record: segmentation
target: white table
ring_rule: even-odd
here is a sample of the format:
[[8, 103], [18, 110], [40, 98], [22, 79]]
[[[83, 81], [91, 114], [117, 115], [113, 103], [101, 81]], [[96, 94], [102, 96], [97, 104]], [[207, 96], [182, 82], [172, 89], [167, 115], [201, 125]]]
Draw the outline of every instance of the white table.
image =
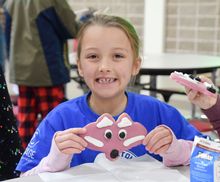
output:
[[170, 168], [165, 167], [162, 163], [159, 162], [147, 155], [141, 157], [134, 160], [125, 160], [119, 159], [113, 162], [107, 160], [104, 156], [104, 154], [99, 154], [94, 163], [89, 163], [78, 166], [62, 172], [50, 173], [40, 173], [42, 174], [26, 177], [13, 179], [7, 181], [14, 182], [47, 182], [51, 181], [56, 182], [68, 182], [72, 181], [77, 182], [83, 182], [87, 181], [92, 182], [104, 181], [109, 182], [125, 182], [129, 181], [136, 182], [158, 182], [162, 181], [167, 182], [186, 182], [190, 181], [189, 176], [189, 166], [174, 167]]

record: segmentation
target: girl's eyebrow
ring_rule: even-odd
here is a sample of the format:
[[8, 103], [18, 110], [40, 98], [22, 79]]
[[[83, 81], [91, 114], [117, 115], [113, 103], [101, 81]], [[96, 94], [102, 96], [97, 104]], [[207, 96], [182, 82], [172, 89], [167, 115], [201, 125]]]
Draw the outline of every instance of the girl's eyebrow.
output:
[[129, 53], [129, 51], [127, 49], [123, 48], [114, 48], [114, 50], [120, 50], [125, 51]]
[[[98, 48], [94, 47], [89, 47], [87, 48], [81, 49], [86, 51], [93, 50], [98, 50]], [[126, 52], [129, 53], [129, 51], [128, 50], [124, 48], [116, 47], [117, 48], [113, 48], [113, 50], [121, 50]]]
[[98, 50], [98, 48], [93, 47], [89, 47], [87, 48], [83, 48], [82, 51], [91, 51]]
[[87, 47], [83, 49], [87, 50], [94, 49], [99, 49], [96, 47]]

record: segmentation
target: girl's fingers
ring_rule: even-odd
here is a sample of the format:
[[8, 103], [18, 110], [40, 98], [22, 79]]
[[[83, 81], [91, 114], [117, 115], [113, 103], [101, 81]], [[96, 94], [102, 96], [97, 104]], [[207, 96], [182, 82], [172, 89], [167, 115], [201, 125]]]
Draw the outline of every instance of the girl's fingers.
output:
[[69, 154], [79, 153], [83, 151], [87, 147], [87, 143], [83, 138], [78, 135], [83, 134], [86, 132], [86, 129], [82, 128], [72, 128], [63, 131], [57, 132], [54, 138], [56, 144], [60, 151], [64, 153]]
[[154, 141], [145, 147], [147, 148], [149, 152], [153, 153], [157, 153], [157, 151], [161, 150], [162, 147], [167, 146], [168, 146], [167, 148], [169, 147], [172, 141], [172, 137], [168, 135], [165, 137], [161, 138]]
[[55, 139], [57, 142], [61, 142], [68, 139], [71, 139], [75, 141], [81, 142], [85, 145], [84, 146], [88, 144], [78, 135], [86, 133], [86, 129], [84, 128], [72, 128], [70, 129], [69, 129], [62, 131], [56, 133]]
[[87, 145], [87, 143], [84, 139], [77, 135], [72, 133], [67, 133], [64, 135], [57, 135], [55, 138], [55, 142], [57, 143], [61, 143], [66, 141], [69, 140], [79, 143], [81, 143], [83, 147], [86, 147]]
[[152, 140], [154, 137], [154, 136], [163, 131], [163, 127], [159, 127], [161, 126], [157, 127], [154, 129], [149, 133], [148, 133], [143, 142], [144, 145], [149, 145], [150, 142], [152, 142]]
[[67, 134], [67, 133], [82, 134], [86, 133], [86, 129], [84, 128], [72, 128], [62, 131], [56, 133], [61, 136]]
[[82, 144], [81, 146], [81, 143], [77, 143], [77, 142], [70, 140], [66, 140], [68, 141], [65, 141], [61, 143], [59, 143], [59, 148], [61, 151], [69, 148], [73, 148], [78, 150], [81, 151], [85, 150], [85, 148]]
[[168, 149], [170, 145], [171, 144], [167, 144], [163, 146], [162, 146], [158, 149], [153, 152], [153, 153], [157, 154], [161, 154], [165, 153]]
[[160, 151], [164, 152], [164, 150], [167, 150], [172, 142], [172, 135], [168, 129], [163, 127], [157, 127], [148, 134], [145, 138], [143, 142], [143, 143], [148, 151], [152, 153], [158, 153], [158, 151]]
[[78, 154], [82, 152], [83, 151], [73, 148], [69, 148], [62, 150], [62, 153], [67, 154]]

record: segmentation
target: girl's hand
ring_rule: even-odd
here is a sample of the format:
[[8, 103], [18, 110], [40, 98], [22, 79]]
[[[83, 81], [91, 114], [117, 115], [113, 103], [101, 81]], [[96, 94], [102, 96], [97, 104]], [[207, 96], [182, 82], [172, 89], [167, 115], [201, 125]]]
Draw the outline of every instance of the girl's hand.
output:
[[147, 135], [143, 141], [143, 145], [145, 145], [146, 151], [147, 149], [150, 153], [159, 154], [164, 154], [169, 148], [172, 142], [173, 137], [172, 134], [169, 129], [163, 126], [158, 126], [148, 134]]
[[[212, 106], [216, 104], [218, 96], [218, 94], [215, 95], [215, 97], [209, 96], [206, 95], [197, 91], [190, 89], [186, 87], [185, 88], [185, 89], [187, 96], [190, 101], [191, 102], [196, 105], [202, 109], [208, 109], [212, 107]], [[202, 77], [199, 78], [203, 81], [201, 82], [205, 82], [209, 83], [213, 85], [213, 82], [209, 79], [205, 77], [200, 76]]]
[[84, 128], [72, 128], [63, 131], [57, 132], [54, 138], [56, 144], [58, 148], [62, 153], [67, 154], [76, 154], [80, 153], [84, 150], [86, 149], [87, 143], [84, 139], [79, 136], [80, 134], [84, 134], [86, 131], [86, 129]]

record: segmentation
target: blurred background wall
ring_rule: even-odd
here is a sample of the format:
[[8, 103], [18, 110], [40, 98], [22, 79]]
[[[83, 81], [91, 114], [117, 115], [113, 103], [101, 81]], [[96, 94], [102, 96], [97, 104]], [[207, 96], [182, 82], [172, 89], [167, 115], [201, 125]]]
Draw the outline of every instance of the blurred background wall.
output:
[[68, 0], [69, 3], [73, 9], [74, 10], [78, 10], [82, 9], [86, 7], [92, 7], [98, 10], [103, 10], [107, 8], [107, 14], [116, 15], [123, 17], [130, 21], [135, 27], [141, 39], [142, 40], [143, 40], [144, 28], [144, 8], [145, 0], [97, 0]]
[[[148, 14], [145, 14], [145, 9], [149, 8], [149, 10], [156, 7], [148, 7], [148, 5], [151, 6], [153, 2], [159, 3], [163, 2], [162, 6], [164, 6], [164, 13], [161, 21], [163, 28], [163, 52], [182, 53], [186, 53], [216, 55], [220, 55], [220, 0], [135, 0], [137, 1], [131, 0], [68, 0], [69, 3], [74, 10], [78, 10], [82, 9], [86, 7], [93, 7], [99, 10], [103, 10], [108, 7], [107, 13], [124, 17], [132, 22], [137, 30], [140, 37], [143, 43], [144, 35], [144, 29], [147, 29], [151, 27], [145, 27], [146, 21], [145, 23], [144, 18], [149, 18], [153, 22], [157, 20], [156, 15], [161, 16], [160, 14], [161, 12], [156, 12], [154, 17], [143, 17], [146, 16], [152, 16]], [[159, 11], [161, 11], [161, 7], [157, 6]]]
[[188, 53], [192, 53], [214, 55], [220, 55], [220, 0], [167, 0], [166, 4], [165, 21], [166, 21], [165, 28], [165, 34], [164, 51], [167, 52]]

